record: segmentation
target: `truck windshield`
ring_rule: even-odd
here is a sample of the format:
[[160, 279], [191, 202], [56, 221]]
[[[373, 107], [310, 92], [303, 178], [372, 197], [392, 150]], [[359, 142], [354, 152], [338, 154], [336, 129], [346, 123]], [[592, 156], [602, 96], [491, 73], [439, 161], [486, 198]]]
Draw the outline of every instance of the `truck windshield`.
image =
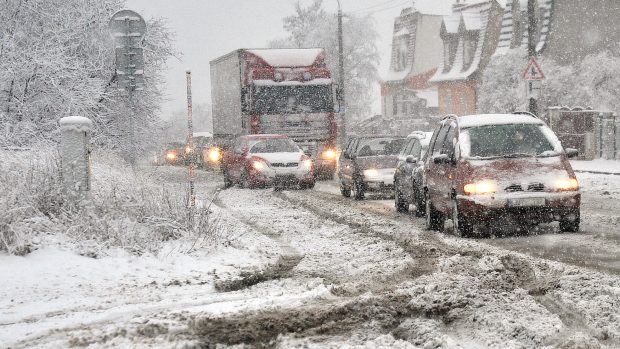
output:
[[259, 114], [305, 113], [320, 112], [328, 112], [333, 111], [333, 106], [331, 90], [331, 85], [291, 85], [287, 86], [255, 86], [255, 96], [254, 111]]

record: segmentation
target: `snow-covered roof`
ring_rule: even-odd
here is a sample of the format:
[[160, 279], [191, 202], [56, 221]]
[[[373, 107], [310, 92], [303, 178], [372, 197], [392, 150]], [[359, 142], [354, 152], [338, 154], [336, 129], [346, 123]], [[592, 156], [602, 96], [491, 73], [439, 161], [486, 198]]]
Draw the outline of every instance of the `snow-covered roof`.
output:
[[469, 10], [471, 11], [466, 11], [462, 12], [462, 16], [464, 24], [466, 29], [471, 31], [476, 30], [480, 30], [482, 25], [481, 13], [478, 11], [473, 11]]
[[314, 63], [317, 58], [324, 50], [321, 48], [311, 48], [309, 49], [256, 49], [246, 50], [250, 53], [262, 58], [265, 62], [271, 66], [276, 67], [310, 66]]
[[[479, 3], [463, 7], [456, 14], [465, 21], [465, 16], [470, 23], [471, 28], [478, 27], [479, 24], [477, 39], [475, 46], [474, 56], [470, 64], [466, 67], [463, 61], [463, 42], [464, 38], [461, 34], [458, 39], [457, 49], [454, 60], [448, 70], [446, 69], [443, 57], [440, 63], [440, 67], [435, 74], [430, 80], [432, 82], [453, 81], [464, 80], [468, 78], [478, 70], [480, 63], [485, 40], [487, 39], [487, 31], [490, 13], [494, 0]], [[478, 15], [470, 14], [475, 11]]]
[[[524, 49], [527, 48], [529, 25], [527, 17], [527, 0], [507, 0], [504, 12], [500, 36], [496, 51], [496, 54], [504, 54], [513, 47], [513, 42]], [[545, 48], [549, 33], [551, 21], [551, 16], [554, 0], [539, 0], [540, 11], [543, 15], [539, 40], [536, 46], [536, 52], [541, 53]], [[523, 26], [522, 38], [515, 38], [515, 25], [519, 25]], [[515, 22], [519, 19], [514, 17], [514, 11], [520, 12], [520, 23]], [[520, 6], [517, 8], [514, 6]]]
[[394, 34], [394, 37], [409, 35], [410, 33], [408, 29], [404, 27], [398, 31]]
[[539, 124], [544, 125], [543, 121], [533, 116], [520, 114], [481, 114], [479, 115], [471, 115], [459, 117], [458, 122], [460, 128], [465, 128], [492, 125], [517, 124]]
[[268, 79], [258, 79], [252, 81], [257, 86], [288, 86], [311, 85], [328, 85], [332, 83], [332, 79], [324, 78], [317, 78], [312, 80], [303, 82], [301, 81], [276, 81]]
[[193, 137], [203, 137], [212, 138], [213, 136], [214, 135], [210, 132], [206, 132], [207, 131], [203, 132], [195, 132], [193, 133]]
[[460, 13], [456, 13], [446, 16], [444, 16], [443, 21], [444, 25], [448, 34], [454, 34], [458, 33], [460, 22], [461, 17]]

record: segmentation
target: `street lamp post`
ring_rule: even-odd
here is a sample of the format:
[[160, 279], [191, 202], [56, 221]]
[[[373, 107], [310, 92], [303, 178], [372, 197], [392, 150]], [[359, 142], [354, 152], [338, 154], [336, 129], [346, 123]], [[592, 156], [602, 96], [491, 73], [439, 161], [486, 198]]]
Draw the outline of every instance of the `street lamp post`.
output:
[[339, 112], [341, 120], [341, 135], [342, 143], [346, 142], [347, 126], [347, 122], [345, 114], [346, 112], [345, 93], [344, 70], [343, 36], [342, 17], [343, 17], [341, 7], [340, 0], [337, 0], [338, 6], [338, 33], [339, 65], [339, 90], [337, 94], [339, 98]]

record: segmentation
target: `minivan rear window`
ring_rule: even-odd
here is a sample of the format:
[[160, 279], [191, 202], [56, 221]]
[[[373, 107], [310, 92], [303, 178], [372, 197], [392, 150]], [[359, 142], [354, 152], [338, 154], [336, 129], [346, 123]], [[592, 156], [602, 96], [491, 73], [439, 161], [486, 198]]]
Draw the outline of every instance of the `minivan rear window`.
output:
[[490, 125], [467, 128], [461, 131], [460, 140], [461, 151], [463, 156], [469, 158], [497, 158], [502, 157], [509, 158], [543, 156], [555, 156], [560, 154], [561, 148], [550, 135], [554, 134], [549, 130], [544, 130], [548, 127], [538, 124], [505, 124], [503, 125]]

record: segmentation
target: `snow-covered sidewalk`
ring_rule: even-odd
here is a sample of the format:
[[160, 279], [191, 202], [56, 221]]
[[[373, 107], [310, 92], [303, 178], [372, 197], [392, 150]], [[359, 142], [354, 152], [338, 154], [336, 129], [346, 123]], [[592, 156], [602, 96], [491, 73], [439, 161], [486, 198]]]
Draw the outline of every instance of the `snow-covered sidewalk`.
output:
[[578, 172], [592, 173], [607, 174], [620, 175], [620, 160], [614, 160], [597, 159], [593, 160], [570, 160], [571, 164], [574, 170]]

